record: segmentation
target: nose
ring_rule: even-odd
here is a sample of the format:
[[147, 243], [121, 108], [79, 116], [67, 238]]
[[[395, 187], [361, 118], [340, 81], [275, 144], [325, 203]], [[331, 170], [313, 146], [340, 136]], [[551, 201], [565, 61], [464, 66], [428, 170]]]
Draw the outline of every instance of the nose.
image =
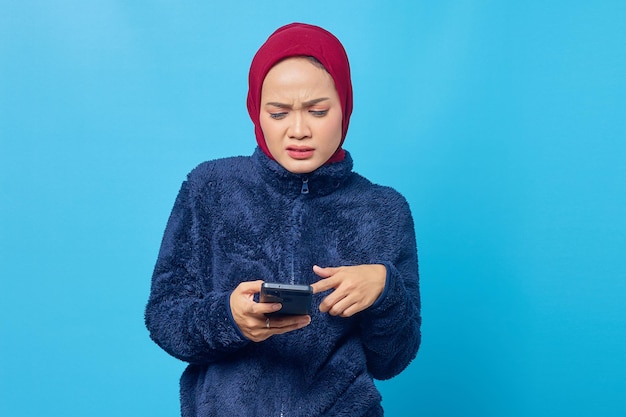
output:
[[307, 138], [311, 136], [311, 132], [305, 116], [299, 111], [295, 111], [292, 118], [288, 131], [288, 137], [295, 139], [303, 139]]

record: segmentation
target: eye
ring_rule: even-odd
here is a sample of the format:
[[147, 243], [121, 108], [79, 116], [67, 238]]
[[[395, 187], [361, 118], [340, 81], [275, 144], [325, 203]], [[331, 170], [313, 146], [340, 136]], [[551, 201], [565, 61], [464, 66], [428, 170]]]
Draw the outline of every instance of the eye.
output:
[[270, 113], [270, 118], [277, 120], [279, 120], [285, 118], [287, 114], [286, 112], [273, 112], [275, 113]]
[[309, 110], [309, 113], [316, 117], [322, 117], [327, 115], [328, 111], [329, 110]]

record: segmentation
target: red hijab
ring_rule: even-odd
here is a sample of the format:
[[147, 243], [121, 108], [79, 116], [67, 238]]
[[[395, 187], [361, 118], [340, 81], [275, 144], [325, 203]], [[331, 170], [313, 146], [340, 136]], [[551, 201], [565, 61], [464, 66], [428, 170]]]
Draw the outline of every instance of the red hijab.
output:
[[249, 87], [247, 99], [248, 112], [254, 124], [257, 143], [266, 155], [274, 159], [267, 146], [260, 124], [260, 106], [262, 85], [267, 74], [274, 65], [283, 59], [296, 56], [312, 56], [321, 62], [333, 79], [342, 106], [342, 137], [339, 147], [326, 163], [338, 162], [344, 159], [345, 153], [342, 146], [346, 136], [353, 103], [353, 97], [348, 57], [340, 41], [332, 34], [321, 27], [300, 23], [291, 23], [276, 30], [259, 49], [252, 60], [249, 75]]

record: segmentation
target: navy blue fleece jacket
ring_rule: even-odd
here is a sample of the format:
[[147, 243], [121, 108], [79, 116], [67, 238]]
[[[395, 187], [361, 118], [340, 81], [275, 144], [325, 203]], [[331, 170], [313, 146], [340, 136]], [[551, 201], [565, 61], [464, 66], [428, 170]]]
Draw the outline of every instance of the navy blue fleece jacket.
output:
[[[182, 416], [382, 416], [381, 399], [372, 379], [388, 379], [402, 371], [415, 356], [420, 344], [420, 304], [417, 255], [413, 222], [407, 202], [393, 189], [376, 185], [352, 171], [352, 160], [348, 152], [344, 161], [323, 166], [308, 175], [291, 174], [257, 148], [252, 156], [227, 158], [203, 163], [190, 173], [180, 190], [166, 228], [155, 269], [145, 319], [152, 339], [171, 355], [189, 363], [181, 379]], [[270, 282], [310, 284], [319, 280], [311, 266], [331, 267], [374, 263], [386, 265], [387, 277], [384, 292], [372, 306], [350, 318], [333, 317], [316, 309], [327, 292], [315, 295], [311, 324], [305, 328], [256, 343], [245, 338], [233, 320], [229, 304], [230, 294], [240, 282], [260, 279]]]

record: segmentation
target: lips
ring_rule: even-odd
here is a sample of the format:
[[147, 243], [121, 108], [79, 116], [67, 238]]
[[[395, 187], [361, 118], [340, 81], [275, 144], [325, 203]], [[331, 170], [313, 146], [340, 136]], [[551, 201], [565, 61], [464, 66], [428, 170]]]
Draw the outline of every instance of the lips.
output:
[[314, 148], [298, 146], [290, 146], [285, 149], [287, 153], [291, 158], [300, 160], [309, 158], [313, 156], [315, 150]]

